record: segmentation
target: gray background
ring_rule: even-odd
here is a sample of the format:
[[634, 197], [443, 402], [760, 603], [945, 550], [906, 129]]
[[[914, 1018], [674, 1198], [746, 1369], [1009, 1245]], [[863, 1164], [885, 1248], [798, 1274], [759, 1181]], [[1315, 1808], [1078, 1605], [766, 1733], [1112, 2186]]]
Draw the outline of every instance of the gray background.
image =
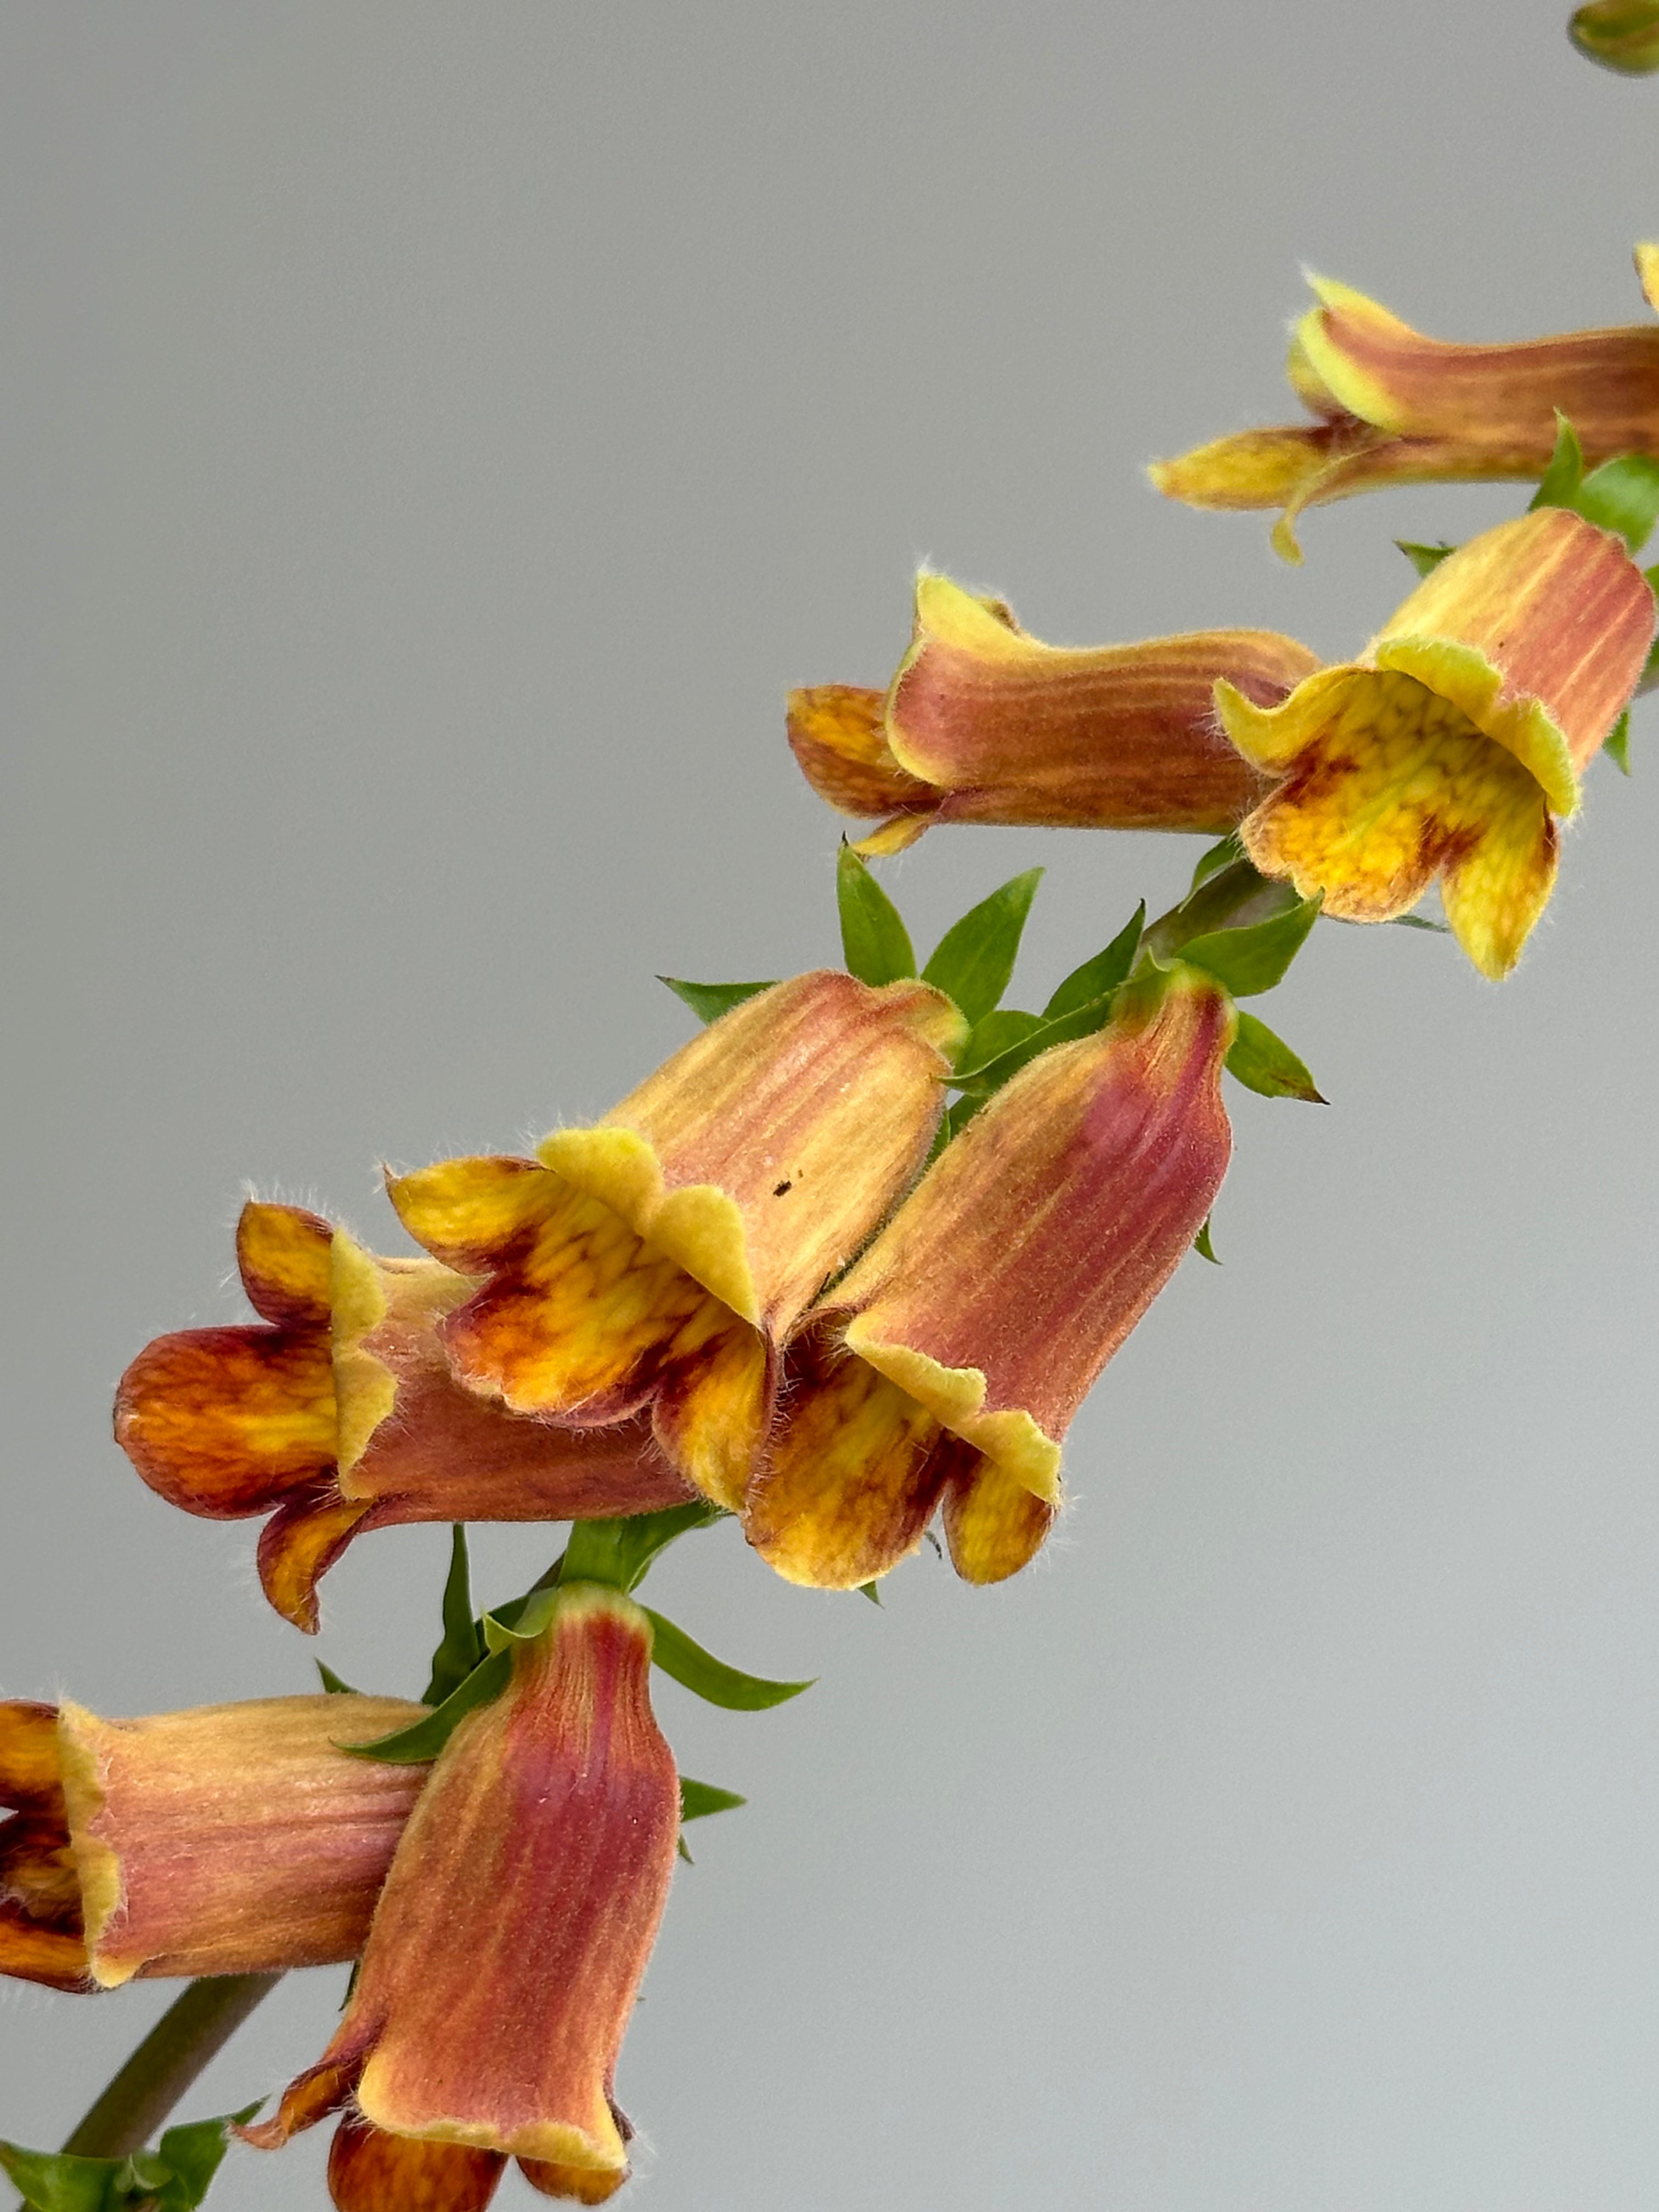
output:
[[[319, 4], [12, 3], [0, 13], [6, 454], [5, 1328], [0, 1687], [134, 1712], [307, 1686], [313, 1649], [368, 1687], [418, 1686], [446, 1544], [430, 1528], [364, 1542], [329, 1580], [317, 1647], [264, 1609], [251, 1575], [255, 1528], [189, 1521], [147, 1493], [106, 1437], [113, 1379], [152, 1333], [240, 1312], [223, 1282], [242, 1189], [320, 1203], [398, 1249], [374, 1166], [498, 1146], [602, 1109], [689, 1031], [652, 972], [747, 976], [834, 959], [831, 819], [793, 775], [780, 719], [789, 683], [884, 680], [903, 641], [917, 558], [1007, 594], [1037, 635], [1079, 643], [1227, 622], [1284, 626], [1333, 656], [1356, 647], [1412, 582], [1389, 538], [1462, 534], [1516, 507], [1505, 489], [1400, 493], [1312, 517], [1302, 574], [1273, 562], [1261, 518], [1193, 516], [1146, 490], [1140, 464], [1233, 426], [1287, 417], [1281, 339], [1305, 258], [1441, 335], [1498, 337], [1641, 317], [1627, 250], [1659, 222], [1650, 189], [1659, 89], [1595, 72], [1564, 41], [1565, 0], [1110, 6]], [[762, 1671], [822, 1674], [811, 1697], [762, 1717], [719, 1715], [665, 1685], [660, 1711], [688, 1769], [750, 1794], [682, 1871], [619, 2083], [645, 2134], [638, 2198], [669, 2208], [1106, 2206], [1127, 2212], [1635, 2212], [1659, 2191], [1659, 1913], [1651, 892], [1659, 768], [1652, 708], [1638, 716], [1633, 782], [1598, 766], [1552, 909], [1515, 980], [1489, 988], [1439, 939], [1324, 928], [1269, 1010], [1334, 1102], [1325, 1112], [1233, 1094], [1238, 1149], [1215, 1223], [1223, 1268], [1186, 1264], [1073, 1431], [1073, 1512], [1038, 1569], [975, 1594], [925, 1554], [891, 1580], [885, 1610], [777, 1584], [728, 1530], [681, 1548], [653, 1588], [693, 1632]], [[886, 874], [923, 939], [1017, 867], [1049, 865], [1020, 979], [1031, 997], [1190, 867], [1192, 842], [981, 831], [936, 836]], [[91, 2002], [7, 1986], [0, 2130], [52, 2141], [165, 1999], [154, 1985]], [[191, 2100], [207, 2112], [270, 2088], [319, 2049], [340, 1996], [336, 1972], [287, 1984]], [[318, 2206], [325, 2130], [274, 2160], [237, 2155], [228, 2205]], [[477, 1543], [483, 1596], [521, 1586], [555, 1539], [494, 1530]]]

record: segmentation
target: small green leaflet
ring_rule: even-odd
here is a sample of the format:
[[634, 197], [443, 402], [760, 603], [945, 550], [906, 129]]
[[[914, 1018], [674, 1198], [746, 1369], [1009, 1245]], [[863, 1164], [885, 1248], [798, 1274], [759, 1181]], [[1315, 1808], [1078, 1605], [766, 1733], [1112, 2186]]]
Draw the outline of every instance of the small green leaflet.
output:
[[122, 2158], [97, 2158], [33, 2150], [0, 2141], [0, 2166], [37, 2212], [119, 2212], [129, 2206], [143, 2212], [192, 2212], [203, 2201], [226, 2153], [228, 2129], [250, 2120], [259, 2107], [258, 2100], [234, 2113], [166, 2130], [155, 2151], [140, 2151]]
[[684, 1822], [742, 1807], [748, 1801], [739, 1794], [682, 1776], [679, 1782], [681, 1819]]
[[369, 1741], [339, 1745], [339, 1748], [355, 1756], [394, 1764], [427, 1763], [436, 1757], [461, 1719], [477, 1706], [491, 1702], [503, 1692], [510, 1677], [512, 1661], [507, 1651], [492, 1651], [436, 1710], [404, 1729]]
[[776, 1681], [750, 1675], [720, 1662], [669, 1620], [651, 1608], [643, 1607], [653, 1630], [653, 1662], [673, 1680], [708, 1702], [729, 1711], [763, 1711], [783, 1703], [813, 1686], [811, 1681]]
[[1390, 926], [1439, 934], [1450, 934], [1449, 925], [1415, 915], [1407, 914], [1391, 918]]
[[838, 853], [836, 887], [845, 963], [849, 973], [873, 988], [916, 975], [915, 957], [909, 937], [899, 913], [853, 847], [844, 842]]
[[1397, 547], [1413, 565], [1419, 577], [1427, 577], [1457, 547], [1444, 542], [1434, 545], [1396, 539]]
[[[564, 1583], [583, 1580], [604, 1583], [629, 1593], [637, 1587], [660, 1552], [682, 1534], [712, 1525], [726, 1517], [724, 1509], [701, 1499], [682, 1506], [616, 1519], [574, 1522], [560, 1576]], [[495, 1618], [501, 1620], [505, 1609], [497, 1609]]]
[[1552, 459], [1530, 503], [1528, 512], [1551, 506], [1573, 507], [1583, 476], [1583, 460], [1581, 445], [1572, 424], [1559, 409], [1554, 411], [1558, 434]]
[[971, 1030], [960, 1057], [963, 1067], [978, 1067], [1020, 1044], [1043, 1025], [1046, 1018], [1015, 1009], [998, 1009], [984, 1016]]
[[1630, 714], [1627, 708], [1620, 715], [1604, 742], [1603, 750], [1624, 775], [1629, 776], [1631, 773], [1628, 753]]
[[1057, 1018], [1043, 1020], [1022, 1040], [988, 1061], [957, 1070], [950, 1079], [953, 1086], [975, 1093], [981, 1103], [1048, 1047], [1087, 1036], [1103, 1027], [1111, 1016], [1112, 997], [1107, 994]]
[[1243, 859], [1243, 850], [1237, 832], [1230, 832], [1203, 852], [1195, 865], [1189, 885], [1189, 891], [1195, 890], [1211, 876]]
[[325, 1692], [331, 1695], [356, 1695], [360, 1694], [324, 1662], [318, 1660], [315, 1663]]
[[1212, 1219], [1207, 1215], [1194, 1240], [1194, 1249], [1201, 1256], [1212, 1264], [1222, 1265], [1213, 1248], [1211, 1237]]
[[1015, 877], [965, 914], [945, 932], [921, 972], [923, 979], [950, 996], [970, 1025], [980, 1023], [996, 1007], [1011, 979], [1025, 923], [1044, 871], [1037, 867]]
[[1217, 977], [1235, 997], [1257, 994], [1273, 988], [1283, 977], [1319, 915], [1320, 899], [1305, 900], [1265, 921], [1235, 929], [1223, 929], [1195, 938], [1178, 946], [1178, 958]]
[[720, 983], [701, 983], [660, 975], [658, 979], [679, 998], [705, 1024], [712, 1023], [727, 1012], [763, 992], [775, 987], [771, 981]]
[[1246, 1087], [1267, 1097], [1291, 1097], [1311, 1103], [1325, 1103], [1304, 1064], [1277, 1035], [1247, 1011], [1238, 1009], [1238, 1030], [1225, 1062], [1228, 1071]]
[[465, 1528], [457, 1524], [452, 1528], [452, 1557], [441, 1603], [442, 1638], [432, 1656], [430, 1678], [421, 1703], [437, 1708], [465, 1681], [484, 1655], [483, 1640], [474, 1620], [471, 1592]]
[[[1044, 1019], [1056, 1019], [1114, 991], [1127, 977], [1138, 951], [1145, 923], [1146, 906], [1144, 899], [1122, 931], [1097, 955], [1073, 971], [1057, 987], [1044, 1010]], [[1218, 847], [1204, 857], [1206, 860], [1221, 849]], [[1203, 878], [1195, 874], [1194, 883]]]
[[865, 1597], [871, 1602], [879, 1607], [883, 1603], [878, 1583], [873, 1580], [857, 1586], [859, 1594]]

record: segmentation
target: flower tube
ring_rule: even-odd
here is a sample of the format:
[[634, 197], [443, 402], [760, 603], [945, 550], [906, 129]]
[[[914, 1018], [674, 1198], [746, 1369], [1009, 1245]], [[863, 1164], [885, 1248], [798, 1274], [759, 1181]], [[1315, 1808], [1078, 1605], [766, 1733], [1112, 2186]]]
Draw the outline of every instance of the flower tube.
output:
[[770, 1413], [774, 1347], [830, 1275], [848, 1261], [921, 1170], [942, 1113], [948, 1053], [962, 1038], [961, 1018], [943, 994], [916, 981], [872, 988], [841, 972], [817, 971], [773, 987], [717, 1019], [592, 1127], [555, 1131], [530, 1158], [452, 1160], [393, 1181], [390, 1194], [410, 1234], [444, 1262], [487, 1279], [440, 1325], [454, 1373], [466, 1387], [521, 1413], [585, 1426], [621, 1421], [647, 1407], [662, 1450], [699, 1489], [723, 1506], [738, 1504]]
[[1261, 785], [1215, 729], [1212, 688], [1220, 677], [1265, 706], [1274, 704], [1319, 665], [1315, 655], [1290, 638], [1261, 630], [1212, 631], [1089, 649], [1056, 648], [1024, 633], [1004, 602], [975, 598], [945, 577], [924, 573], [916, 581], [914, 641], [886, 694], [832, 684], [790, 695], [787, 733], [799, 767], [819, 795], [846, 814], [890, 817], [860, 847], [869, 854], [900, 851], [939, 822], [1225, 832], [1255, 803]]
[[249, 1202], [238, 1222], [237, 1258], [244, 1288], [262, 1323], [178, 1332], [154, 1340], [128, 1369], [117, 1392], [115, 1436], [147, 1484], [171, 1502], [210, 1518], [271, 1514], [258, 1549], [261, 1581], [276, 1609], [308, 1632], [318, 1626], [316, 1583], [355, 1536], [373, 1527], [420, 1521], [508, 1521], [613, 1517], [684, 1502], [692, 1493], [657, 1452], [643, 1425], [582, 1437], [514, 1417], [455, 1382], [438, 1332], [443, 1321], [477, 1285], [429, 1259], [376, 1258], [319, 1217], [296, 1207]]
[[956, 1571], [971, 1583], [994, 1583], [1023, 1567], [1043, 1542], [1060, 1501], [1060, 1443], [1081, 1400], [1172, 1273], [1207, 1216], [1227, 1164], [1231, 1140], [1218, 1078], [1237, 1025], [1227, 993], [1197, 969], [1150, 969], [1125, 987], [1104, 1030], [1042, 1054], [998, 1091], [947, 1148], [883, 1233], [808, 1318], [791, 1347], [778, 1427], [744, 1508], [748, 1539], [790, 1581], [852, 1588], [886, 1571], [915, 1548], [939, 1508]]
[[1620, 540], [1567, 510], [1545, 507], [1483, 533], [1440, 562], [1353, 663], [1321, 671], [1276, 708], [1264, 709], [1219, 683], [1216, 705], [1227, 733], [1254, 767], [1280, 780], [1239, 830], [1249, 856], [1266, 875], [1289, 878], [1304, 896], [1323, 895], [1325, 912], [1350, 921], [1383, 921], [1410, 908], [1438, 877], [1447, 921], [1476, 967], [1495, 979], [1511, 969], [1553, 886], [1558, 852], [1557, 819], [1577, 811], [1580, 775], [1632, 694], [1656, 628], [1654, 595]]
[[501, 1698], [464, 1718], [441, 1753], [404, 1836], [378, 1905], [353, 1996], [323, 2057], [289, 2086], [273, 2119], [245, 2131], [249, 2141], [270, 2149], [349, 2101], [352, 2113], [335, 2201], [347, 2211], [398, 2199], [368, 2196], [353, 2170], [400, 2175], [410, 2166], [428, 2174], [433, 2205], [471, 2204], [509, 2155], [544, 2194], [600, 2203], [628, 2178], [628, 2126], [612, 2101], [615, 2062], [667, 1896], [678, 1835], [679, 1794], [675, 1765], [649, 1707], [651, 1623], [632, 1601], [610, 1588], [580, 1583], [560, 1590], [551, 1624], [514, 1646], [512, 1680]]
[[291, 1697], [202, 1708], [134, 1720], [104, 1720], [73, 1704], [0, 1703], [0, 1802], [13, 1816], [0, 1824], [0, 1972], [64, 1989], [112, 1988], [134, 1978], [270, 1972], [352, 1959], [362, 1950], [376, 1898], [427, 1769], [351, 1757], [339, 1743], [372, 1741], [421, 1718], [425, 1708], [400, 1700], [347, 1694]]
[[[1571, 421], [1589, 463], [1632, 452], [1659, 456], [1659, 326], [1598, 329], [1507, 344], [1456, 344], [1424, 337], [1366, 296], [1341, 283], [1310, 277], [1318, 304], [1297, 324], [1287, 366], [1289, 379], [1316, 421], [1227, 435], [1150, 470], [1152, 483], [1169, 497], [1202, 508], [1282, 508], [1273, 542], [1287, 559], [1300, 560], [1293, 527], [1304, 509], [1379, 487], [1406, 483], [1541, 479], [1556, 446], [1558, 410]], [[1637, 269], [1649, 306], [1659, 306], [1659, 246], [1636, 248]]]

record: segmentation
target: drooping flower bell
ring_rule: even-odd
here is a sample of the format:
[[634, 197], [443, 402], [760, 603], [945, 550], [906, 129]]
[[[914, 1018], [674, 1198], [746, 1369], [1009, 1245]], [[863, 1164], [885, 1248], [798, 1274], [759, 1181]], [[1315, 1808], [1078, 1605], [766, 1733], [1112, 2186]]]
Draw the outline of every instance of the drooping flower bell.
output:
[[822, 798], [848, 815], [889, 817], [860, 847], [866, 853], [893, 853], [912, 843], [936, 822], [1224, 832], [1259, 797], [1260, 783], [1215, 731], [1212, 686], [1222, 676], [1263, 706], [1275, 703], [1319, 665], [1315, 655], [1290, 638], [1261, 629], [1200, 632], [1128, 645], [1075, 649], [1048, 646], [1022, 631], [1004, 602], [974, 597], [945, 577], [925, 573], [917, 579], [913, 641], [887, 693], [836, 684], [795, 691], [788, 701], [788, 735], [799, 767]]
[[487, 1279], [440, 1328], [455, 1375], [469, 1388], [522, 1413], [585, 1425], [619, 1421], [648, 1407], [658, 1442], [680, 1470], [719, 1504], [738, 1504], [769, 1419], [774, 1347], [826, 1280], [858, 1249], [921, 1170], [942, 1112], [948, 1053], [962, 1038], [961, 1018], [943, 994], [916, 981], [872, 988], [846, 974], [820, 970], [773, 987], [717, 1019], [592, 1127], [555, 1131], [530, 1158], [453, 1160], [393, 1181], [390, 1194], [410, 1233], [443, 1261]]
[[290, 2086], [273, 2118], [245, 2132], [267, 2149], [350, 2102], [350, 2114], [331, 2167], [337, 2204], [349, 2212], [417, 2203], [444, 2212], [483, 2204], [509, 2155], [545, 2195], [601, 2203], [627, 2179], [629, 2129], [612, 2097], [616, 2059], [668, 1893], [679, 1826], [676, 1765], [649, 1707], [651, 1623], [633, 1601], [611, 1588], [579, 1583], [559, 1591], [551, 1624], [514, 1646], [511, 1681], [500, 1699], [466, 1716], [444, 1747], [404, 1832], [379, 1903], [350, 2002], [323, 2057]]
[[320, 1218], [297, 1207], [249, 1202], [238, 1222], [237, 1255], [243, 1286], [262, 1323], [182, 1331], [155, 1340], [125, 1371], [117, 1395], [115, 1435], [146, 1483], [173, 1503], [210, 1518], [271, 1514], [258, 1549], [261, 1581], [276, 1609], [307, 1632], [317, 1627], [316, 1583], [356, 1535], [372, 1527], [419, 1521], [555, 1520], [617, 1516], [684, 1502], [691, 1493], [654, 1448], [644, 1425], [582, 1437], [520, 1419], [459, 1386], [450, 1372], [438, 1328], [477, 1285], [430, 1259], [377, 1259]]
[[1499, 978], [1512, 968], [1553, 886], [1558, 852], [1557, 819], [1577, 811], [1580, 776], [1626, 703], [1642, 672], [1656, 628], [1654, 594], [1619, 539], [1566, 509], [1546, 507], [1486, 532], [1441, 561], [1353, 663], [1320, 671], [1276, 708], [1264, 709], [1223, 683], [1217, 685], [1217, 710], [1244, 758], [1279, 782], [1239, 830], [1247, 854], [1266, 875], [1289, 878], [1304, 896], [1322, 893], [1326, 914], [1360, 921], [1383, 921], [1409, 909], [1438, 877], [1448, 922], [1481, 972]]
[[[1286, 559], [1300, 560], [1294, 525], [1304, 509], [1385, 485], [1421, 482], [1541, 479], [1555, 450], [1558, 410], [1571, 421], [1590, 463], [1632, 452], [1659, 457], [1659, 326], [1632, 326], [1586, 331], [1509, 344], [1457, 344], [1423, 337], [1372, 300], [1345, 285], [1312, 277], [1318, 304], [1295, 326], [1287, 375], [1315, 422], [1230, 434], [1151, 469], [1153, 484], [1170, 497], [1201, 508], [1282, 508], [1273, 542]], [[1659, 307], [1659, 246], [1636, 248], [1637, 268], [1649, 306]]]
[[132, 1720], [104, 1720], [75, 1705], [0, 1702], [0, 1802], [13, 1816], [0, 1823], [0, 1972], [70, 1990], [115, 1987], [131, 1978], [274, 1971], [352, 1960], [361, 1952], [376, 1899], [427, 1769], [349, 1756], [339, 1743], [371, 1741], [422, 1718], [425, 1708], [392, 1698], [319, 1694], [213, 1706]]
[[749, 1540], [789, 1580], [848, 1588], [884, 1573], [915, 1548], [939, 1509], [957, 1573], [975, 1583], [999, 1581], [1026, 1564], [1043, 1541], [1060, 1504], [1061, 1440], [1084, 1395], [1170, 1275], [1206, 1218], [1227, 1165], [1231, 1139], [1218, 1078], [1237, 1025], [1227, 993], [1195, 969], [1149, 969], [1124, 987], [1104, 1030], [1042, 1054], [999, 1091], [949, 1146], [884, 1231], [806, 1320], [790, 1347], [778, 1425], [744, 1510]]

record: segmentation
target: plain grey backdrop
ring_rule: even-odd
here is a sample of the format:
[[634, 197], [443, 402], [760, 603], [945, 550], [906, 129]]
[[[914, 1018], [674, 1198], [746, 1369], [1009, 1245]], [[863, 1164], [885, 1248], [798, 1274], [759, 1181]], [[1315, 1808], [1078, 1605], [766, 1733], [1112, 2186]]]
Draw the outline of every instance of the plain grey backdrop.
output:
[[[1498, 337], [1642, 318], [1628, 249], [1658, 227], [1659, 88], [1597, 73], [1567, 47], [1565, 0], [989, 4], [433, 5], [427, 0], [13, 0], [0, 12], [4, 319], [4, 1404], [0, 1689], [131, 1712], [308, 1687], [316, 1652], [365, 1687], [418, 1688], [445, 1559], [440, 1528], [384, 1534], [331, 1576], [314, 1646], [264, 1607], [251, 1573], [256, 1527], [187, 1520], [145, 1491], [108, 1440], [112, 1384], [150, 1334], [242, 1313], [225, 1279], [243, 1190], [316, 1202], [397, 1250], [375, 1165], [501, 1147], [601, 1109], [690, 1032], [653, 972], [746, 977], [834, 960], [833, 820], [797, 780], [781, 738], [789, 684], [887, 679], [919, 558], [1008, 596], [1037, 635], [1079, 644], [1227, 623], [1282, 626], [1334, 657], [1355, 648], [1413, 582], [1389, 538], [1464, 535], [1519, 505], [1508, 489], [1401, 492], [1311, 516], [1300, 574], [1274, 562], [1261, 517], [1197, 517], [1152, 495], [1141, 465], [1230, 428], [1290, 417], [1282, 347], [1305, 260], [1443, 336]], [[1105, 1377], [1070, 1442], [1073, 1512], [1034, 1571], [975, 1594], [925, 1553], [890, 1580], [885, 1608], [783, 1587], [726, 1530], [680, 1548], [652, 1587], [692, 1633], [761, 1672], [822, 1676], [809, 1697], [764, 1717], [719, 1715], [665, 1684], [659, 1710], [685, 1766], [752, 1801], [696, 1833], [623, 2057], [619, 2090], [643, 2131], [637, 2199], [671, 2212], [1042, 2206], [1149, 2212], [1632, 2212], [1659, 2197], [1659, 1502], [1655, 1494], [1654, 926], [1659, 717], [1644, 709], [1628, 784], [1599, 763], [1551, 911], [1513, 981], [1486, 986], [1442, 939], [1324, 927], [1269, 1012], [1333, 1101], [1324, 1111], [1233, 1093], [1237, 1162], [1215, 1215], [1220, 1269], [1191, 1260]], [[1030, 1000], [1190, 869], [1193, 842], [976, 831], [933, 836], [885, 875], [922, 940], [1017, 868], [1048, 866], [1014, 997]], [[56, 2141], [171, 1992], [154, 1984], [89, 2001], [7, 1984], [0, 2008], [0, 2133]], [[201, 2113], [269, 2091], [321, 2046], [343, 1975], [288, 1983], [190, 2100]], [[216, 2203], [320, 2207], [325, 2130], [274, 2160], [237, 2153]], [[492, 1530], [476, 1543], [482, 1596], [521, 1588], [557, 1547], [552, 1532]]]

